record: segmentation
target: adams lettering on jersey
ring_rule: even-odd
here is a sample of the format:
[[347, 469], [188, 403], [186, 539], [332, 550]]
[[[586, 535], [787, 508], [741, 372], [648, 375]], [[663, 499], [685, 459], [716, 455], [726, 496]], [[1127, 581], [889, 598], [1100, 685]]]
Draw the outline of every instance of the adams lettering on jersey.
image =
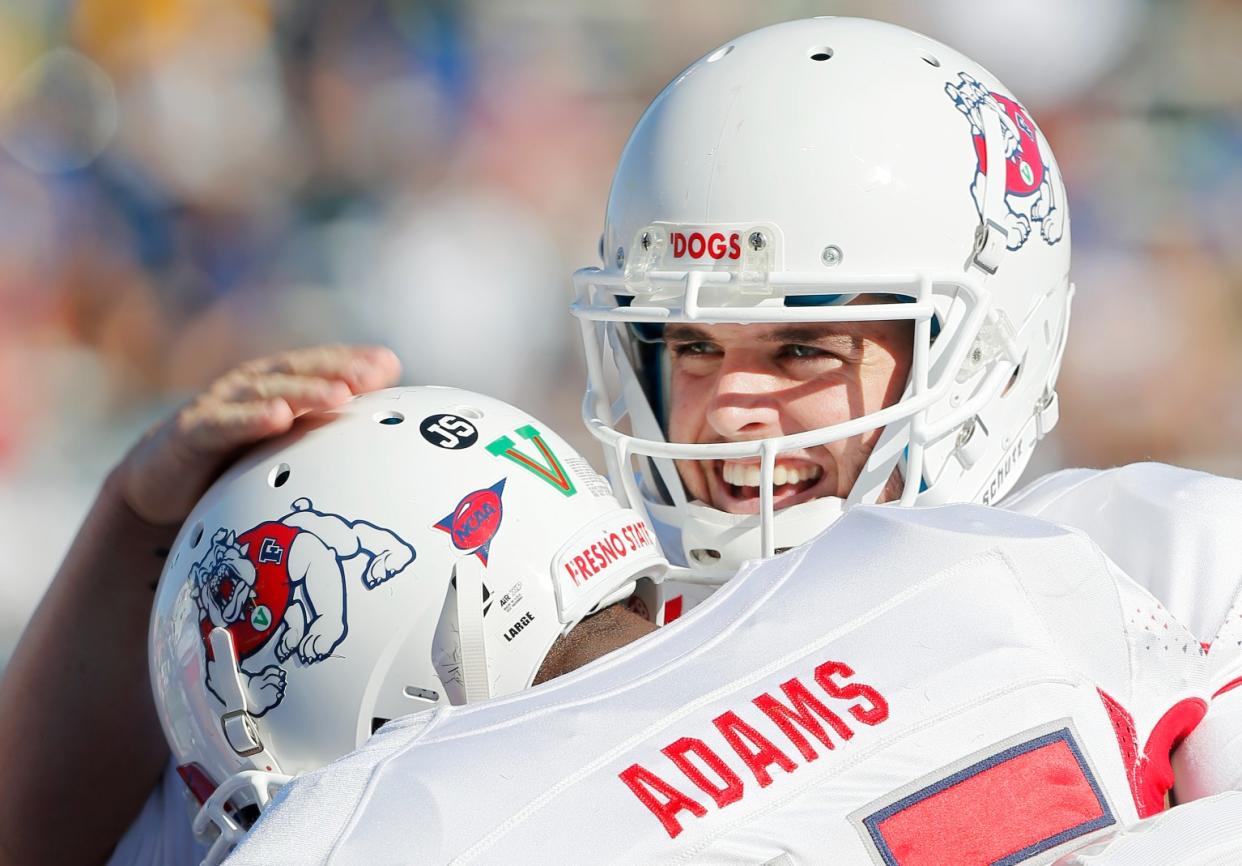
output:
[[[650, 760], [630, 765], [617, 776], [658, 821], [671, 839], [683, 832], [683, 812], [695, 818], [704, 818], [711, 803], [719, 810], [744, 800], [753, 782], [760, 790], [780, 781], [769, 768], [776, 767], [789, 776], [801, 766], [792, 755], [799, 754], [804, 764], [817, 760], [821, 753], [812, 740], [825, 750], [832, 750], [852, 739], [859, 724], [875, 727], [889, 718], [888, 702], [875, 687], [852, 680], [856, 672], [844, 662], [828, 660], [815, 667], [810, 678], [824, 698], [817, 695], [797, 676], [779, 686], [783, 699], [767, 691], [752, 699], [748, 707], [725, 711], [711, 720], [715, 732], [695, 732], [704, 736], [682, 736], [660, 750], [675, 772]], [[756, 724], [742, 717], [743, 710]]]
[[918, 779], [857, 810], [849, 816], [875, 861], [889, 866], [938, 866], [949, 862], [959, 866], [1016, 866], [1034, 861], [1046, 862], [1061, 851], [1082, 844], [1082, 837], [1117, 823], [1116, 812], [1108, 801], [1070, 719], [1061, 719], [995, 743]]

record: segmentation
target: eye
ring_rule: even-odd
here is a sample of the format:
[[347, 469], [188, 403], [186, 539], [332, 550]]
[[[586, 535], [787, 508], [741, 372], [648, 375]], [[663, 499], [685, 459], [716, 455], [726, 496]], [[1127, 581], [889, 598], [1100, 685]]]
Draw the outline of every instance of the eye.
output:
[[817, 346], [802, 344], [785, 344], [781, 349], [781, 354], [788, 358], [799, 360], [806, 359], [817, 358], [836, 357], [830, 352]]
[[719, 349], [715, 344], [708, 341], [694, 341], [692, 342], [678, 342], [669, 344], [670, 351], [677, 357], [692, 356], [699, 356], [718, 353]]

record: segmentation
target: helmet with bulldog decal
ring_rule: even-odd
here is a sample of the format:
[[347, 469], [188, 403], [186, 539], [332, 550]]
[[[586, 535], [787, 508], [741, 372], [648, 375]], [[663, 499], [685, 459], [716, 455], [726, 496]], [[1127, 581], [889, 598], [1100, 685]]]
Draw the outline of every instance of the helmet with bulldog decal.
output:
[[[450, 388], [409, 386], [360, 396], [335, 410], [304, 416], [289, 433], [246, 454], [200, 499], [176, 538], [158, 585], [150, 629], [150, 669], [160, 719], [195, 810], [194, 830], [211, 848], [206, 863], [222, 860], [287, 778], [347, 754], [387, 720], [440, 704], [474, 701], [529, 688], [553, 643], [586, 615], [634, 594], [650, 594], [666, 565], [643, 516], [618, 504], [606, 482], [552, 430], [522, 411], [497, 399]], [[635, 607], [655, 610], [654, 598]]]

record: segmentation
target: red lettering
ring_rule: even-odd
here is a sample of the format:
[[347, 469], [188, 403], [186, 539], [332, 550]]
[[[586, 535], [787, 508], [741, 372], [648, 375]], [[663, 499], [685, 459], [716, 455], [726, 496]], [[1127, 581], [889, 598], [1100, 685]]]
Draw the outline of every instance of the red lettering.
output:
[[888, 718], [888, 703], [879, 692], [869, 685], [858, 683], [838, 684], [830, 678], [834, 676], [852, 677], [855, 671], [842, 662], [828, 661], [818, 666], [814, 673], [815, 680], [828, 695], [833, 698], [847, 700], [862, 697], [871, 705], [867, 710], [855, 703], [848, 711], [858, 720], [873, 726]]
[[[703, 256], [706, 243], [703, 235], [698, 232], [694, 232], [689, 236], [687, 249], [690, 257], [697, 260]], [[697, 252], [696, 249], [696, 241], [697, 243]]]
[[572, 566], [567, 562], [564, 565], [567, 572], [573, 581], [575, 586], [579, 585], [579, 581], [578, 576], [575, 572]]
[[648, 546], [651, 544], [645, 524], [639, 523], [633, 524], [635, 537], [636, 537], [638, 546]]
[[735, 232], [730, 235], [729, 242], [729, 259], [736, 260], [740, 258], [741, 253], [739, 241], [739, 234]]
[[836, 748], [818, 719], [826, 721], [844, 741], [854, 736], [844, 721], [810, 693], [808, 689], [796, 677], [785, 683], [780, 687], [793, 706], [786, 706], [767, 692], [752, 701], [768, 718], [772, 720], [796, 747], [807, 761], [813, 761], [819, 756], [807, 739], [793, 724], [797, 723], [829, 749]]
[[623, 528], [622, 532], [629, 545], [629, 549], [632, 551], [637, 549], [634, 537], [634, 525], [632, 524]]
[[592, 548], [600, 562], [602, 562], [604, 568], [608, 567], [615, 559], [612, 555], [611, 547], [606, 543], [601, 544], [597, 542], [592, 544]]
[[616, 558], [621, 558], [627, 555], [625, 546], [620, 536], [615, 531], [609, 535], [609, 544]]
[[683, 232], [674, 232], [670, 235], [673, 246], [673, 258], [679, 258], [685, 255], [686, 249], [686, 238]]
[[[722, 808], [742, 798], [744, 788], [741, 778], [705, 743], [699, 738], [683, 737], [661, 750], [700, 790], [712, 797], [718, 807]], [[716, 784], [689, 759], [688, 753], [696, 755], [719, 778], [723, 785]]]
[[708, 254], [714, 259], [718, 260], [724, 257], [726, 250], [724, 234], [714, 233], [709, 236], [707, 243]]
[[573, 561], [583, 579], [587, 579], [590, 575], [587, 568], [587, 563], [581, 555], [573, 557]]
[[589, 547], [583, 550], [583, 555], [587, 564], [591, 567], [591, 575], [593, 576], [599, 572], [600, 566], [593, 557], [591, 548]]
[[765, 787], [773, 782], [766, 768], [775, 763], [787, 772], [792, 772], [796, 768], [796, 764], [769, 740], [730, 710], [713, 719], [713, 723], [734, 750], [750, 768], [760, 786]]
[[[707, 810], [699, 803], [673, 787], [650, 771], [638, 764], [634, 764], [619, 774], [619, 778], [660, 821], [670, 838], [675, 838], [682, 832], [683, 828], [677, 816], [680, 811], [688, 811], [697, 817], [703, 817]], [[657, 799], [657, 794], [665, 798], [663, 802]]]

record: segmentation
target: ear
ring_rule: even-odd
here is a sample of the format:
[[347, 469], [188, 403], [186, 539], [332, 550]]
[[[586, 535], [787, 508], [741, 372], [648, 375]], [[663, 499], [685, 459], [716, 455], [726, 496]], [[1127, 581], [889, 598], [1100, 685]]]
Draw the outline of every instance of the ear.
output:
[[212, 540], [213, 545], [217, 545], [223, 541], [228, 537], [228, 533], [226, 529], [222, 527], [217, 530], [213, 535]]
[[226, 544], [231, 547], [236, 545], [236, 537], [235, 532], [230, 530], [227, 535], [225, 539]]

